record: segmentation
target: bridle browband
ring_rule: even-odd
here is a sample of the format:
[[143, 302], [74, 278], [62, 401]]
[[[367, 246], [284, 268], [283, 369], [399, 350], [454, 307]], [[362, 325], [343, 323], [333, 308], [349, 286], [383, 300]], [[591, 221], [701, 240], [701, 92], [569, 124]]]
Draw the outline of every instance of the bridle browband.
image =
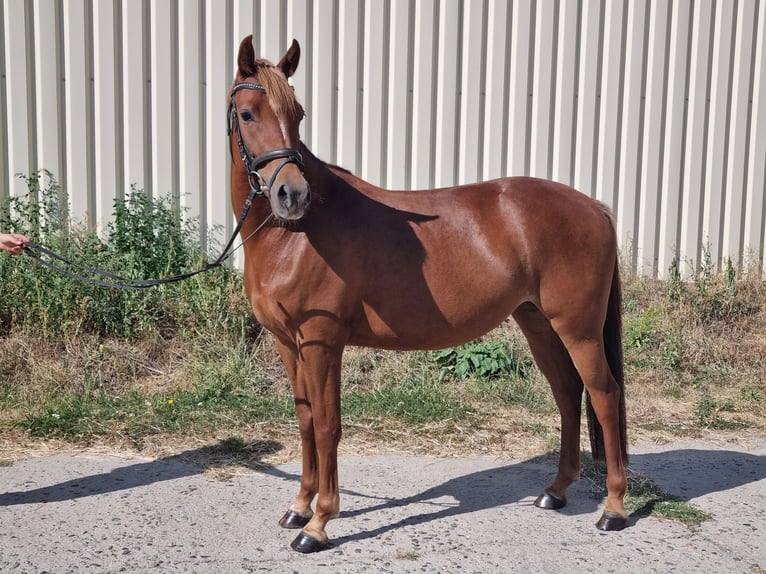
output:
[[[239, 154], [244, 164], [248, 174], [248, 181], [251, 193], [246, 204], [249, 208], [249, 203], [255, 196], [263, 196], [265, 192], [271, 193], [271, 189], [280, 171], [289, 163], [295, 163], [303, 173], [304, 163], [301, 153], [295, 148], [280, 148], [268, 151], [256, 156], [252, 155], [246, 147], [241, 134], [237, 109], [234, 97], [237, 92], [247, 89], [266, 93], [265, 87], [259, 83], [251, 82], [240, 82], [234, 84], [230, 93], [230, 100], [227, 113], [228, 134], [230, 138], [233, 129], [236, 133]], [[280, 158], [284, 159], [274, 171], [268, 183], [261, 175], [258, 170], [273, 161]], [[230, 153], [233, 159], [233, 151], [230, 146]]]

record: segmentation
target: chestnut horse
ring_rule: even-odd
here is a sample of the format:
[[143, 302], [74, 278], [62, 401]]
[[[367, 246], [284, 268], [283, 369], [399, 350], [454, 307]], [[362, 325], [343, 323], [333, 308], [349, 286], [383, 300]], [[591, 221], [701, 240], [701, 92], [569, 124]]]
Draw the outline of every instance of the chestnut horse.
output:
[[448, 188], [413, 192], [383, 190], [315, 157], [298, 138], [303, 111], [287, 81], [299, 63], [300, 49], [295, 40], [277, 66], [255, 57], [251, 35], [240, 44], [236, 79], [229, 92], [229, 127], [231, 152], [231, 198], [236, 214], [250, 208], [241, 229], [245, 256], [244, 285], [257, 321], [274, 335], [292, 387], [302, 446], [302, 473], [298, 497], [280, 521], [282, 527], [303, 529], [291, 545], [298, 552], [314, 552], [328, 547], [327, 522], [340, 514], [337, 450], [341, 434], [341, 359], [347, 345], [403, 350], [445, 348], [480, 337], [512, 315], [526, 336], [536, 363], [547, 378], [561, 414], [561, 452], [557, 476], [536, 501], [537, 507], [558, 509], [565, 505], [567, 487], [579, 477], [581, 404], [584, 388], [594, 459], [606, 459], [608, 495], [598, 529], [621, 530], [628, 520], [624, 505], [627, 461], [621, 339], [621, 302], [616, 236], [612, 217], [605, 206], [565, 185], [522, 176]]

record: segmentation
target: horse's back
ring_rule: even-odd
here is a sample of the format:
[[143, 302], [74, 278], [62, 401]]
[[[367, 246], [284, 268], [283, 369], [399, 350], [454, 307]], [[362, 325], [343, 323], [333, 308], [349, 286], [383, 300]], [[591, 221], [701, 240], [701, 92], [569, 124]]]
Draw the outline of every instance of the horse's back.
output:
[[365, 234], [355, 238], [353, 253], [365, 255], [346, 269], [352, 290], [359, 295], [360, 304], [355, 331], [357, 344], [408, 348], [452, 345], [474, 338], [496, 326], [527, 300], [541, 307], [541, 288], [559, 284], [565, 293], [570, 282], [586, 277], [581, 286], [587, 291], [598, 291], [600, 278], [586, 268], [594, 264], [606, 272], [611, 255], [601, 256], [613, 248], [613, 232], [607, 211], [601, 204], [562, 184], [533, 178], [513, 177], [450, 188], [410, 192], [371, 192], [369, 197], [377, 204], [386, 203], [365, 224]]

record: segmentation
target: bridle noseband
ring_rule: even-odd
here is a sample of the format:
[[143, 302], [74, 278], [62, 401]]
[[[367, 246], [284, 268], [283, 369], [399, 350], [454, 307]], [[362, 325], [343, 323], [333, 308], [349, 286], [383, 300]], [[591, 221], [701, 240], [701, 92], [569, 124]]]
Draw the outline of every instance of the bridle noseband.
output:
[[[231, 90], [227, 116], [228, 135], [231, 136], [232, 130], [236, 131], [239, 152], [248, 174], [248, 181], [251, 189], [250, 200], [256, 196], [263, 196], [265, 192], [271, 193], [271, 189], [280, 171], [289, 163], [295, 163], [303, 174], [304, 168], [304, 162], [301, 154], [297, 149], [289, 148], [280, 148], [265, 152], [257, 156], [253, 156], [246, 147], [241, 134], [237, 109], [233, 96], [240, 90], [249, 89], [267, 93], [263, 85], [252, 82], [235, 83]], [[274, 171], [268, 183], [261, 175], [258, 170], [272, 161], [283, 157], [283, 160]], [[233, 152], [230, 147], [230, 152], [233, 159]]]

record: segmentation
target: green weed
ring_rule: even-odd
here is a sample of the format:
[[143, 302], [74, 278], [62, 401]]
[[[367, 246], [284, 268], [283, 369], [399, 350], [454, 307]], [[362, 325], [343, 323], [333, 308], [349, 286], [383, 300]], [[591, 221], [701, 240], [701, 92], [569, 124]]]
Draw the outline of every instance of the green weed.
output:
[[505, 375], [514, 378], [525, 378], [532, 367], [532, 362], [527, 358], [515, 355], [509, 352], [507, 343], [499, 341], [473, 341], [460, 346], [439, 351], [434, 353], [434, 360], [442, 369], [440, 377], [442, 379], [449, 375], [463, 380], [472, 375], [479, 378], [488, 379]]
[[[96, 334], [101, 336], [137, 339], [156, 333], [168, 337], [179, 331], [202, 330], [220, 333], [224, 328], [236, 334], [253, 330], [240, 306], [231, 314], [232, 292], [241, 290], [241, 277], [229, 269], [216, 269], [186, 282], [139, 291], [128, 291], [87, 284], [41, 267], [29, 257], [2, 257], [0, 261], [0, 272], [4, 280], [0, 288], [0, 332], [22, 330], [50, 340], [67, 335]], [[135, 188], [127, 197], [114, 199], [114, 219], [109, 223], [106, 240], [71, 221], [66, 210], [66, 198], [53, 177], [46, 171], [24, 178], [28, 187], [28, 195], [8, 197], [0, 206], [0, 230], [27, 234], [34, 241], [81, 265], [104, 270], [126, 278], [148, 279], [170, 276], [200, 267], [207, 260], [195, 241], [194, 222], [188, 221], [165, 199], [152, 199]], [[214, 314], [209, 313], [214, 306], [219, 310]]]

